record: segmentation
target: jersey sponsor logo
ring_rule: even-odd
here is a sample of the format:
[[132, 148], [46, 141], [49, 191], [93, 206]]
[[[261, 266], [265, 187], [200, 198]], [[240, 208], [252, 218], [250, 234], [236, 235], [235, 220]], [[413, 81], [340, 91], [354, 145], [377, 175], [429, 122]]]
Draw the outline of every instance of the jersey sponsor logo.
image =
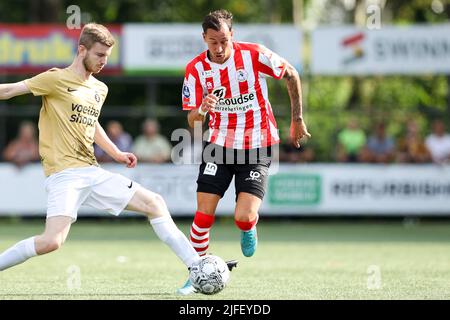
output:
[[209, 77], [213, 77], [214, 73], [214, 70], [208, 70], [204, 71], [201, 73], [202, 77], [206, 77], [205, 78]]
[[249, 178], [246, 178], [245, 181], [255, 181], [262, 182], [260, 178], [261, 177], [261, 173], [260, 173], [256, 171], [250, 171]]
[[99, 115], [99, 110], [98, 110], [93, 106], [84, 106], [80, 104], [73, 104], [72, 102], [72, 106], [71, 108], [73, 112], [76, 112], [91, 116], [98, 117]]
[[213, 163], [209, 162], [207, 162], [203, 174], [206, 175], [210, 175], [215, 176], [217, 172], [217, 165]]
[[248, 77], [248, 73], [243, 69], [240, 69], [236, 71], [236, 78], [239, 82], [243, 82], [247, 81]]
[[226, 88], [222, 86], [220, 87], [214, 88], [213, 92], [211, 93], [214, 95], [218, 98], [221, 99], [225, 97], [226, 93]]
[[253, 108], [255, 104], [256, 97], [255, 93], [252, 92], [247, 94], [242, 94], [236, 97], [228, 98], [220, 98], [215, 108], [215, 111], [220, 112], [230, 113], [241, 112], [245, 112]]
[[188, 98], [186, 99], [190, 98], [190, 91], [188, 86], [187, 85], [183, 85], [183, 90], [182, 90], [184, 98]]
[[84, 106], [80, 104], [73, 104], [72, 102], [72, 106], [71, 108], [73, 113], [71, 115], [69, 119], [70, 122], [84, 124], [84, 125], [94, 127], [96, 123], [98, 117], [100, 113], [94, 106]]

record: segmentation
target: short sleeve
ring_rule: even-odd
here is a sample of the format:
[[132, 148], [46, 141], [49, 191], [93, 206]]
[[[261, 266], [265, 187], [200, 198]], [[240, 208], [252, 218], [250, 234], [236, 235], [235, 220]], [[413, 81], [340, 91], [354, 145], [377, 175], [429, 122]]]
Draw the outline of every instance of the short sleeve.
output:
[[203, 96], [203, 89], [200, 82], [198, 74], [194, 67], [187, 66], [186, 72], [183, 84], [182, 93], [182, 102], [183, 110], [192, 110], [199, 107], [201, 104]]
[[25, 80], [25, 83], [34, 96], [42, 96], [49, 95], [54, 89], [58, 80], [58, 69], [52, 67], [52, 69]]
[[286, 70], [287, 64], [286, 60], [281, 57], [275, 53], [263, 46], [259, 46], [258, 66], [258, 70], [264, 75], [272, 77], [276, 79], [280, 79], [283, 77]]

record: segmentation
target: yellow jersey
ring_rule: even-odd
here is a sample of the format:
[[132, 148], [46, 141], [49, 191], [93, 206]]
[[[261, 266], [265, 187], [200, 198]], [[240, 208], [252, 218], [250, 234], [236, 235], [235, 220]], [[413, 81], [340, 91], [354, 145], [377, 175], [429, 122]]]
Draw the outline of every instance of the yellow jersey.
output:
[[84, 167], [94, 165], [98, 166], [94, 153], [93, 147], [95, 130], [100, 112], [108, 92], [107, 86], [102, 82], [96, 79], [91, 75], [88, 80], [84, 80], [69, 67], [64, 69], [53, 68], [36, 76], [26, 80], [25, 83], [34, 96], [42, 96], [42, 105], [39, 118], [39, 151], [45, 175], [48, 176], [68, 168]]

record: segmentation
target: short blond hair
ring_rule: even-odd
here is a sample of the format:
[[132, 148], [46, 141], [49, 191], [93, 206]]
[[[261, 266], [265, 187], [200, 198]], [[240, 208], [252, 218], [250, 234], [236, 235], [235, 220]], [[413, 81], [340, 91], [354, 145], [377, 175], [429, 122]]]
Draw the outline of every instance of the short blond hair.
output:
[[109, 47], [111, 47], [115, 44], [115, 40], [109, 30], [104, 26], [100, 24], [93, 23], [89, 23], [84, 26], [81, 32], [79, 40], [79, 45], [85, 46], [88, 50], [97, 42], [98, 42]]

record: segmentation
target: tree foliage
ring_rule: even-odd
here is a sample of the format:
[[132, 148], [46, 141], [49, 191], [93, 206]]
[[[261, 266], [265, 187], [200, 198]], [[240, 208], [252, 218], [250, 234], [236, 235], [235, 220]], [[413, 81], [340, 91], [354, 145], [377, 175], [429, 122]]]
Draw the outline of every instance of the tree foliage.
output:
[[[418, 119], [425, 135], [429, 130], [429, 121], [437, 116], [449, 121], [449, 78], [444, 75], [400, 76], [331, 77], [315, 76], [308, 73], [308, 64], [301, 75], [304, 89], [303, 98], [306, 118], [313, 138], [310, 142], [314, 147], [319, 161], [328, 161], [333, 159], [336, 134], [351, 116], [357, 116], [368, 134], [374, 122], [380, 120], [387, 122], [389, 134], [399, 135], [403, 130], [403, 122], [412, 117]], [[75, 4], [79, 6], [83, 15], [83, 22], [95, 21], [101, 23], [200, 23], [206, 13], [219, 8], [225, 8], [234, 13], [235, 23], [293, 23], [295, 2], [303, 11], [297, 14], [300, 18], [299, 24], [313, 20], [320, 24], [336, 22], [350, 24], [356, 23], [360, 7], [366, 5], [366, 1], [355, 0], [352, 8], [352, 1], [334, 0], [321, 1], [307, 0], [255, 0], [251, 1], [237, 0], [126, 0], [83, 0], [74, 2], [70, 0], [18, 0], [0, 2], [0, 22], [5, 23], [64, 23], [67, 18], [66, 7]], [[450, 15], [450, 0], [411, 0], [381, 1], [384, 5], [382, 13], [383, 24], [447, 23]], [[283, 136], [287, 135], [290, 119], [290, 108], [288, 95], [283, 82], [270, 81], [271, 99]], [[120, 83], [113, 83], [118, 88], [110, 95], [109, 102], [127, 100], [127, 89], [120, 90]], [[175, 97], [174, 90], [180, 90], [176, 86], [163, 84], [158, 87], [161, 97]], [[145, 104], [145, 95], [140, 96], [137, 89], [132, 102]], [[314, 57], [307, 57], [304, 62], [308, 63]], [[307, 33], [303, 39], [310, 39]], [[186, 116], [180, 112], [180, 118]], [[141, 89], [146, 86], [136, 86]], [[182, 120], [173, 122], [179, 124]]]

